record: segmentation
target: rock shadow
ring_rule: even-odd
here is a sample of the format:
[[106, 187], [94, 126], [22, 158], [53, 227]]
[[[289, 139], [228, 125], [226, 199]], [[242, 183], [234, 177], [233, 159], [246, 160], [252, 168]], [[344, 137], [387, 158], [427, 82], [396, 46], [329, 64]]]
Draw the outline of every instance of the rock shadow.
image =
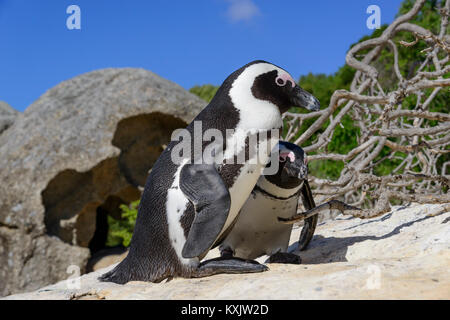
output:
[[[318, 264], [338, 262], [346, 262], [348, 261], [346, 257], [349, 247], [357, 243], [369, 240], [373, 240], [374, 241], [386, 239], [399, 234], [402, 229], [423, 221], [433, 217], [434, 216], [424, 216], [424, 217], [404, 223], [396, 227], [390, 232], [381, 236], [355, 236], [338, 238], [340, 237], [324, 237], [320, 235], [315, 235], [311, 241], [307, 249], [303, 251], [298, 252], [298, 243], [296, 242], [291, 245], [288, 249], [289, 252], [294, 252], [302, 257], [302, 264]], [[389, 218], [391, 214], [376, 220], [383, 221]]]
[[127, 204], [140, 198], [140, 187], [144, 186], [149, 171], [165, 147], [170, 141], [172, 132], [176, 129], [187, 126], [184, 121], [173, 116], [155, 112], [148, 114], [142, 114], [121, 120], [117, 125], [112, 144], [118, 147], [121, 151], [118, 157], [110, 158], [100, 162], [86, 172], [81, 172], [71, 169], [61, 171], [51, 180], [41, 194], [45, 212], [44, 222], [48, 234], [59, 238], [66, 243], [91, 249], [91, 254], [104, 249], [108, 230], [107, 216], [111, 216], [117, 219], [121, 216], [119, 205]]

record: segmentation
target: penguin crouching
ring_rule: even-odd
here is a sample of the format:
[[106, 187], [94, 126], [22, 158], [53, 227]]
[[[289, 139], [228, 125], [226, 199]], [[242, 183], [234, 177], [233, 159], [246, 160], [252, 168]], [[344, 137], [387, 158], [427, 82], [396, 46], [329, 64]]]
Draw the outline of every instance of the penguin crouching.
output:
[[[100, 277], [100, 281], [110, 281], [121, 284], [131, 281], [142, 281], [159, 282], [170, 277], [202, 277], [222, 273], [244, 273], [266, 271], [267, 267], [255, 261], [233, 257], [217, 258], [201, 262], [210, 249], [220, 244], [232, 230], [243, 206], [269, 161], [271, 149], [261, 148], [269, 142], [273, 147], [278, 141], [278, 136], [270, 133], [279, 131], [283, 125], [281, 115], [292, 106], [304, 107], [310, 110], [319, 110], [318, 101], [310, 94], [300, 88], [286, 71], [266, 61], [254, 61], [234, 72], [223, 83], [212, 100], [184, 130], [193, 146], [190, 152], [179, 152], [179, 141], [172, 141], [157, 160], [146, 182], [139, 207], [135, 228], [127, 257], [112, 270]], [[205, 162], [198, 158], [195, 146], [198, 124], [201, 124], [200, 133], [202, 138], [213, 130], [225, 137], [219, 153], [211, 152], [211, 159]], [[201, 141], [201, 155], [211, 145], [207, 142]], [[251, 137], [256, 134], [262, 138], [253, 143]], [[236, 161], [244, 156], [244, 162]], [[255, 161], [250, 154], [258, 156]]]
[[[291, 143], [280, 141], [279, 148], [280, 162], [278, 172], [273, 175], [262, 175], [259, 179], [250, 196], [244, 205], [233, 229], [221, 244], [220, 249], [222, 257], [237, 257], [245, 259], [255, 259], [263, 255], [268, 255], [269, 259], [265, 262], [274, 263], [290, 263], [299, 264], [301, 261], [300, 256], [287, 252], [292, 229], [292, 225], [280, 223], [277, 217], [289, 218], [296, 214], [299, 200], [302, 196], [304, 207], [316, 207], [307, 180], [307, 166], [306, 155], [301, 147]], [[304, 249], [312, 238], [317, 222], [317, 215], [306, 220], [299, 241], [299, 250]]]

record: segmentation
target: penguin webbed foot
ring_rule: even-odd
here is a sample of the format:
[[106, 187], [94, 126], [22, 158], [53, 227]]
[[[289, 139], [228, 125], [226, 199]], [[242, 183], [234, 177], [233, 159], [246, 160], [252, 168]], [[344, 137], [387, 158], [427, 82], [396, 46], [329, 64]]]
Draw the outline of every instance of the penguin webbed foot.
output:
[[291, 264], [301, 264], [301, 257], [295, 254], [286, 252], [278, 252], [276, 253], [271, 255], [265, 262], [266, 263], [272, 263]]
[[223, 248], [220, 248], [220, 250], [221, 258], [226, 259], [230, 259], [234, 257], [234, 252], [231, 248], [227, 247]]
[[191, 276], [195, 278], [205, 277], [218, 274], [233, 274], [250, 273], [254, 273], [268, 271], [269, 269], [268, 267], [253, 260], [247, 260], [239, 258], [219, 257], [202, 262], [198, 267], [196, 272]]

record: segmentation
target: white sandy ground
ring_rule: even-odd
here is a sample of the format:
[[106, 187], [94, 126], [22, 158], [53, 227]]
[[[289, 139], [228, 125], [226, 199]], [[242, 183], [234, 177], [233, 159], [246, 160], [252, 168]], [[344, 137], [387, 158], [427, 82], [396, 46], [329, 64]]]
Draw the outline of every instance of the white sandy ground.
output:
[[[99, 275], [113, 267], [108, 267], [77, 278], [60, 282], [33, 292], [9, 296], [4, 299], [450, 299], [450, 204], [444, 205], [411, 205], [407, 207], [396, 207], [389, 213], [371, 220], [363, 220], [341, 215], [334, 221], [328, 221], [319, 225], [308, 250], [299, 253], [303, 260], [302, 265], [269, 264], [270, 271], [257, 274], [220, 275], [199, 279], [186, 279], [178, 278], [171, 281], [157, 284], [140, 282], [131, 282], [123, 286], [110, 283], [100, 283], [96, 279]], [[295, 243], [299, 236], [300, 229], [296, 228], [292, 234], [290, 250], [295, 252]], [[79, 289], [69, 289], [79, 281]], [[212, 257], [218, 253], [215, 249], [207, 257]]]

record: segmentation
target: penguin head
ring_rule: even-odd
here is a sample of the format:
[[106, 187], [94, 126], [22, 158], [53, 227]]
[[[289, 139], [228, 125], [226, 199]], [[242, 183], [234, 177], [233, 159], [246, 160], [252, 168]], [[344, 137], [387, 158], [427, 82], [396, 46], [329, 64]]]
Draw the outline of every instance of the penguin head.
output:
[[283, 141], [279, 141], [279, 154], [281, 167], [281, 174], [282, 180], [296, 179], [303, 180], [307, 178], [308, 171], [306, 154], [305, 154], [303, 149], [295, 144]]
[[242, 96], [250, 89], [251, 94], [254, 99], [261, 101], [269, 102], [278, 107], [280, 113], [285, 113], [291, 106], [305, 108], [311, 111], [317, 111], [321, 108], [319, 102], [314, 96], [303, 89], [296, 83], [288, 72], [281, 68], [271, 63], [261, 60], [257, 60], [246, 65], [230, 76], [234, 80], [230, 92], [230, 96], [238, 101], [239, 95]]
[[278, 172], [274, 175], [266, 176], [266, 179], [278, 186], [282, 188], [293, 188], [298, 186], [306, 179], [308, 174], [307, 159], [303, 149], [295, 144], [283, 141], [279, 141], [279, 167]]
[[256, 76], [252, 87], [252, 93], [257, 99], [266, 100], [271, 102], [279, 107], [281, 113], [286, 112], [291, 106], [304, 108], [311, 111], [318, 111], [320, 108], [320, 103], [314, 96], [303, 89], [296, 83], [288, 72], [281, 68], [269, 63], [265, 62], [266, 66], [262, 66], [262, 73]]

